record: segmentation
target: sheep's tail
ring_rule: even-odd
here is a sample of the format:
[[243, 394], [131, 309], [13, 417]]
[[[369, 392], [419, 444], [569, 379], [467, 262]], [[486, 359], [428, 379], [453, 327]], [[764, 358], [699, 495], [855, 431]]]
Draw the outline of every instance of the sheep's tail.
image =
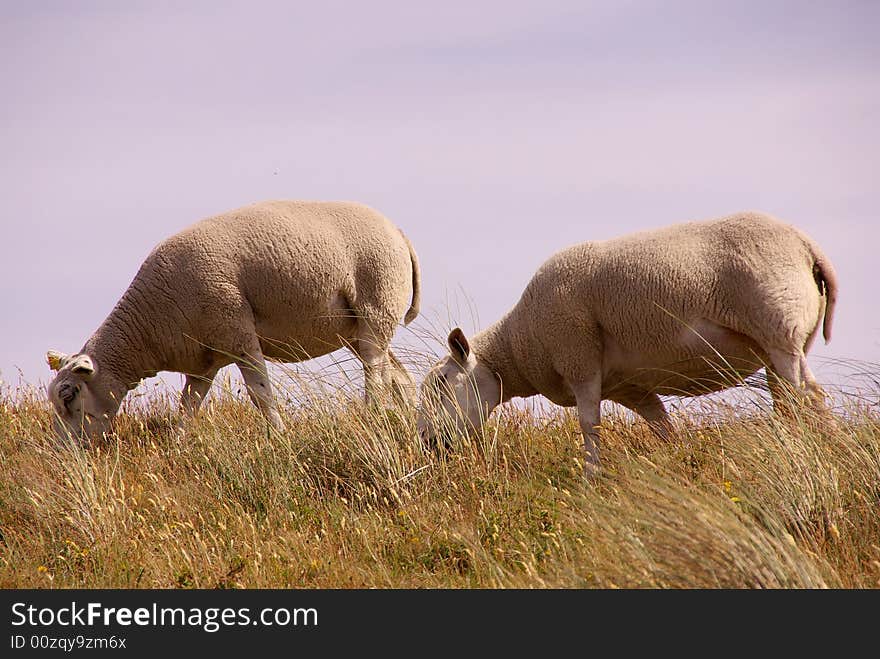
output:
[[411, 242], [401, 230], [400, 232], [409, 250], [412, 272], [412, 297], [411, 304], [404, 318], [404, 325], [407, 325], [415, 319], [418, 315], [420, 310], [421, 296], [421, 281], [419, 261], [417, 255]]
[[837, 300], [838, 282], [835, 271], [830, 261], [815, 243], [811, 242], [810, 247], [813, 257], [813, 275], [820, 293], [826, 297], [823, 325], [823, 337], [827, 344], [831, 339], [834, 313]]

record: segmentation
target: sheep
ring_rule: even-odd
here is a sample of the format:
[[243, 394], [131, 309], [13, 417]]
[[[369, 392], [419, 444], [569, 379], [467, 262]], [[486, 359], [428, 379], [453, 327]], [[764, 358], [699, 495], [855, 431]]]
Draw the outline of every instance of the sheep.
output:
[[272, 426], [280, 432], [285, 427], [276, 408], [265, 359], [295, 363], [348, 346], [364, 365], [366, 400], [377, 401], [389, 388], [415, 392], [415, 383], [388, 347], [400, 318], [408, 325], [420, 312], [420, 264], [411, 242], [384, 215], [364, 205], [346, 202], [265, 201], [202, 220], [161, 242], [148, 256], [114, 309], [76, 355], [67, 355], [50, 349], [46, 360], [57, 373], [48, 388], [59, 434], [83, 441], [102, 436], [128, 390], [160, 371], [177, 371], [187, 376], [179, 402], [185, 420], [196, 413], [220, 367], [236, 363], [251, 399]]
[[763, 213], [747, 212], [707, 221], [684, 223], [604, 241], [580, 243], [557, 252], [538, 269], [514, 307], [498, 321], [469, 340], [458, 327], [448, 335], [449, 353], [432, 367], [422, 383], [418, 432], [432, 446], [452, 435], [475, 432], [496, 406], [512, 398], [541, 394], [562, 406], [576, 406], [584, 441], [588, 477], [599, 472], [598, 432], [601, 400], [615, 401], [643, 417], [658, 436], [668, 437], [672, 425], [660, 395], [694, 396], [728, 388], [766, 366], [775, 409], [785, 405], [785, 382], [821, 405], [824, 395], [805, 359], [823, 319], [825, 341], [830, 341], [838, 284], [832, 264], [815, 243], [799, 230]]

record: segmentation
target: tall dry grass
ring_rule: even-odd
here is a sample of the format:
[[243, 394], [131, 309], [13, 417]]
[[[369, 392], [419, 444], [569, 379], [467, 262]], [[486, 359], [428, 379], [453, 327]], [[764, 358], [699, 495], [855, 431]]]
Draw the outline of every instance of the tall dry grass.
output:
[[108, 441], [88, 449], [57, 443], [52, 436], [50, 410], [41, 391], [7, 388], [0, 396], [0, 587], [241, 588], [265, 587], [496, 588], [512, 587], [869, 588], [880, 587], [880, 412], [857, 398], [845, 398], [836, 423], [800, 408], [792, 419], [780, 419], [754, 405], [749, 412], [718, 404], [709, 413], [676, 415], [677, 435], [670, 443], [654, 438], [645, 424], [621, 414], [605, 416], [602, 445], [603, 473], [596, 482], [583, 482], [578, 423], [572, 411], [506, 406], [493, 416], [485, 435], [440, 455], [425, 450], [415, 438], [413, 411], [366, 408], [348, 389], [288, 378], [280, 393], [288, 431], [274, 434], [238, 390], [216, 390], [200, 415], [181, 435], [173, 400], [161, 394], [127, 401]]

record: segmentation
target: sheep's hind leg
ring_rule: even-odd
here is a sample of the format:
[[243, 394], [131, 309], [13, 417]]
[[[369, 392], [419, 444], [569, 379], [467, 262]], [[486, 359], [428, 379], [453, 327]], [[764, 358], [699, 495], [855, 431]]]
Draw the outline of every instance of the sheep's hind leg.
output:
[[816, 380], [807, 363], [805, 354], [801, 351], [794, 353], [774, 350], [768, 352], [771, 362], [767, 369], [768, 382], [773, 400], [774, 410], [784, 418], [795, 419], [795, 405], [806, 403], [813, 414], [806, 417], [819, 422], [827, 432], [838, 428], [838, 422], [828, 405], [825, 392]]
[[369, 341], [359, 340], [357, 352], [363, 364], [365, 388], [365, 399], [368, 404], [384, 402], [386, 389], [386, 381], [389, 375], [389, 362], [386, 353]]
[[802, 355], [801, 362], [801, 372], [804, 378], [805, 385], [811, 405], [815, 413], [817, 419], [820, 419], [827, 432], [835, 432], [840, 430], [839, 421], [828, 403], [828, 397], [823, 388], [819, 385], [814, 376], [806, 361], [806, 357]]
[[415, 405], [417, 401], [416, 387], [415, 382], [410, 374], [389, 348], [387, 353], [391, 366], [390, 381], [392, 393], [397, 401], [405, 405]]
[[280, 432], [284, 430], [284, 426], [276, 406], [265, 360], [262, 351], [258, 349], [250, 354], [244, 355], [236, 363], [242, 375], [250, 397], [252, 401], [265, 417], [271, 426], [276, 430]]
[[358, 322], [357, 340], [352, 347], [356, 355], [362, 363], [364, 368], [365, 399], [368, 404], [383, 403], [392, 381], [392, 375], [393, 363], [390, 358], [388, 346], [391, 339], [382, 340], [380, 333], [376, 332], [367, 321], [362, 318]]
[[806, 361], [806, 357], [802, 351], [788, 352], [781, 350], [767, 350], [771, 362], [767, 368], [768, 383], [773, 400], [774, 410], [783, 414], [790, 416], [793, 411], [792, 407], [797, 398], [805, 399], [813, 406], [816, 411], [825, 411], [825, 393], [817, 382]]
[[804, 380], [804, 384], [813, 404], [817, 409], [822, 410], [826, 409], [826, 403], [827, 395], [823, 388], [819, 385], [807, 363], [805, 355], [801, 355], [801, 372]]
[[600, 469], [599, 442], [599, 427], [601, 420], [601, 375], [597, 374], [593, 377], [570, 387], [575, 396], [578, 411], [579, 421], [584, 439], [585, 463], [584, 471], [588, 479], [597, 475]]

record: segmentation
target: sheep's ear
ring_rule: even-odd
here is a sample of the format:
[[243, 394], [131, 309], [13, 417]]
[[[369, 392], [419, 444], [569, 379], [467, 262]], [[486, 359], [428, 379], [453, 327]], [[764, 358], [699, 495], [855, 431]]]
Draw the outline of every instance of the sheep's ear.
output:
[[91, 359], [88, 355], [77, 355], [73, 360], [70, 371], [85, 380], [89, 380], [94, 375], [95, 371], [94, 365]]
[[59, 351], [50, 348], [46, 355], [46, 359], [48, 364], [52, 370], [57, 371], [62, 368], [68, 359], [68, 355]]
[[463, 364], [466, 362], [470, 354], [470, 346], [467, 338], [461, 329], [457, 327], [449, 333], [448, 343], [452, 356], [459, 362]]

